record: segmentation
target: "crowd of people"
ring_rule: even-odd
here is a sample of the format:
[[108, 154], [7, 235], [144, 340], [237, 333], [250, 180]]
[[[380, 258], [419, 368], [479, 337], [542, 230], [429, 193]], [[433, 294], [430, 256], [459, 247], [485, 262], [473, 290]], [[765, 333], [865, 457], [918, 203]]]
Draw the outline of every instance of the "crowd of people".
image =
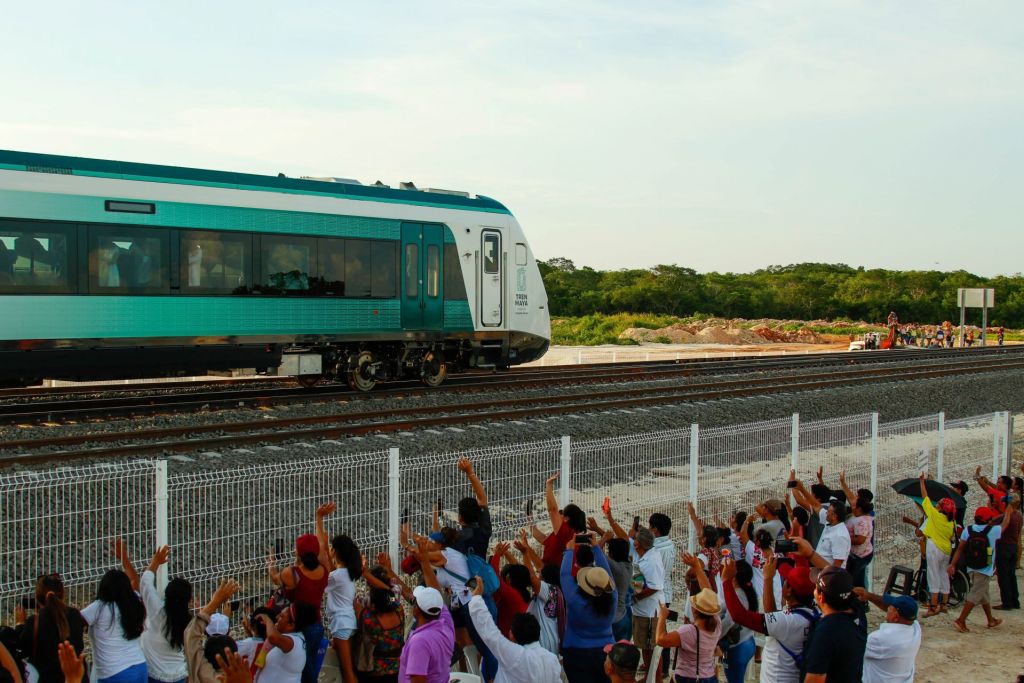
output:
[[[191, 583], [175, 577], [159, 590], [157, 576], [172, 550], [159, 547], [140, 576], [124, 541], [112, 541], [112, 556], [119, 565], [101, 578], [94, 601], [80, 610], [68, 604], [61, 575], [45, 574], [36, 581], [34, 610], [21, 610], [0, 651], [0, 681], [80, 682], [86, 674], [85, 635], [89, 633], [91, 680], [98, 683], [314, 683], [329, 649], [334, 651], [343, 683], [445, 683], [453, 669], [478, 670], [484, 681], [502, 683], [602, 683], [640, 680], [700, 683], [745, 681], [751, 662], [760, 662], [759, 681], [820, 683], [913, 681], [922, 632], [919, 619], [948, 610], [951, 574], [965, 566], [972, 583], [954, 627], [965, 632], [974, 607], [981, 605], [990, 629], [1001, 625], [992, 610], [1020, 609], [1015, 570], [1020, 560], [1021, 479], [974, 477], [989, 499], [963, 527], [963, 506], [947, 495], [935, 500], [935, 485], [920, 474], [920, 519], [912, 521], [921, 540], [931, 598], [924, 616], [912, 595], [870, 592], [865, 585], [876, 533], [872, 490], [851, 488], [842, 472], [835, 490], [825, 482], [820, 468], [810, 488], [792, 471], [785, 491], [727, 519], [702, 519], [691, 503], [688, 513], [698, 540], [695, 553], [681, 552], [671, 537], [674, 520], [662, 512], [620, 524], [607, 497], [597, 517], [572, 504], [558, 506], [553, 475], [545, 486], [546, 519], [522, 529], [512, 543], [494, 543], [486, 488], [467, 458], [457, 464], [471, 488], [448, 525], [435, 505], [430, 531], [421, 536], [403, 522], [400, 541], [404, 555], [397, 567], [386, 553], [368, 562], [350, 536], [327, 531], [335, 503], [320, 505], [311, 531], [296, 538], [294, 562], [281, 567], [273, 554], [267, 560], [268, 600], [243, 614], [233, 599], [240, 584], [224, 578], [203, 607], [193, 613]], [[885, 622], [870, 634], [865, 614], [871, 605], [885, 613]], [[996, 575], [1002, 604], [990, 605], [991, 576]], [[685, 600], [672, 580], [676, 576], [686, 588]], [[969, 485], [956, 481], [952, 486], [965, 494]]]

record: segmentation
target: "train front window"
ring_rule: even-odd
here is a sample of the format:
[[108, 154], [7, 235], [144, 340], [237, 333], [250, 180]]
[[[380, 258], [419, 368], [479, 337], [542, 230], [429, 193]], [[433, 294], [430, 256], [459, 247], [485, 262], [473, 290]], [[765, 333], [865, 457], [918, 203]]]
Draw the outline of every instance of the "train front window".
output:
[[89, 230], [88, 266], [89, 270], [89, 292], [95, 294], [124, 293], [169, 293], [167, 231], [158, 229], [111, 227], [94, 227]]
[[251, 235], [204, 231], [182, 231], [181, 236], [180, 260], [181, 264], [181, 288], [185, 293], [232, 294], [243, 294], [248, 292], [252, 282], [251, 273]]
[[316, 261], [315, 239], [310, 238], [270, 235], [263, 235], [261, 242], [261, 262], [262, 266], [261, 289], [271, 293], [286, 293], [290, 291], [310, 291], [310, 272]]
[[51, 292], [69, 291], [69, 239], [71, 235], [69, 230], [56, 225], [15, 221], [0, 221], [0, 291], [16, 293]]
[[486, 234], [483, 241], [484, 253], [483, 257], [484, 261], [484, 272], [488, 274], [497, 274], [499, 271], [499, 240], [498, 235]]

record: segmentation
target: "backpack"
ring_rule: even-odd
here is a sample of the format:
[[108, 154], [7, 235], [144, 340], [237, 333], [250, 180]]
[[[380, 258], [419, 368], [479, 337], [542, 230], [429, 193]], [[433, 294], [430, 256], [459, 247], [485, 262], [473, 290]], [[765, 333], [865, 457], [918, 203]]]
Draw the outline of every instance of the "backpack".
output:
[[821, 617], [821, 613], [815, 609], [795, 608], [790, 613], [798, 615], [807, 620], [810, 626], [805, 637], [803, 645], [799, 653], [795, 653], [784, 645], [780, 640], [776, 640], [781, 649], [789, 655], [793, 659], [797, 669], [802, 671], [806, 652], [809, 641], [814, 629]]
[[966, 558], [966, 564], [968, 568], [978, 570], [986, 569], [991, 563], [992, 553], [992, 549], [989, 541], [988, 534], [993, 525], [986, 525], [983, 530], [977, 531], [972, 527], [967, 527], [968, 537], [965, 543], [963, 553]]
[[465, 555], [467, 562], [469, 577], [464, 577], [452, 571], [446, 567], [445, 569], [451, 576], [464, 583], [468, 582], [470, 578], [478, 576], [484, 581], [484, 592], [486, 596], [491, 596], [500, 589], [500, 580], [493, 568], [486, 560], [478, 556], [470, 548]]

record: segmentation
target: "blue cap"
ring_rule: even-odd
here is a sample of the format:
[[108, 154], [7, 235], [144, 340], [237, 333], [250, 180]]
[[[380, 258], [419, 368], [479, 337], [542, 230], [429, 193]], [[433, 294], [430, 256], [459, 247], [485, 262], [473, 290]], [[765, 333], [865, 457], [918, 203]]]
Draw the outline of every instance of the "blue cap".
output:
[[434, 532], [429, 534], [428, 538], [433, 541], [439, 543], [443, 543], [444, 535], [440, 532]]
[[902, 618], [909, 620], [916, 620], [918, 613], [918, 605], [917, 601], [910, 597], [905, 595], [895, 595], [887, 593], [882, 596], [883, 603], [888, 606], [895, 607]]

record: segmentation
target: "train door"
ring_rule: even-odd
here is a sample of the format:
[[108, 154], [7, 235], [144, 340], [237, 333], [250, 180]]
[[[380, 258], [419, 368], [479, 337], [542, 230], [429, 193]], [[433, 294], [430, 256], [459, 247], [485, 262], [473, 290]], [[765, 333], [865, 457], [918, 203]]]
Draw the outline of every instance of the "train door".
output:
[[407, 330], [441, 330], [443, 326], [443, 226], [413, 223], [402, 223], [402, 302], [401, 311], [403, 328]]
[[501, 234], [499, 230], [483, 229], [481, 237], [481, 264], [479, 297], [480, 305], [480, 317], [483, 326], [492, 327], [501, 327], [503, 318], [503, 278]]

